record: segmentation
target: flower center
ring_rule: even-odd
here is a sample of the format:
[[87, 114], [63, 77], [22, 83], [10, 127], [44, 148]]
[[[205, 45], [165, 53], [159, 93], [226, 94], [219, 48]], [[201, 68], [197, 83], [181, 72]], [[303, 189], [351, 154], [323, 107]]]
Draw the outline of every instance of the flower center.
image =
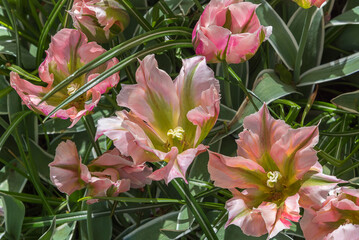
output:
[[78, 89], [80, 87], [79, 84], [75, 83], [72, 83], [67, 86], [68, 95], [71, 95], [75, 93]]
[[271, 188], [273, 188], [275, 184], [278, 180], [282, 178], [282, 176], [279, 171], [273, 171], [275, 172], [269, 171], [267, 174], [268, 179], [267, 182], [267, 186]]
[[185, 131], [184, 130], [182, 127], [177, 127], [173, 130], [174, 129], [169, 129], [167, 133], [167, 136], [171, 137], [173, 139], [183, 140], [183, 135]]

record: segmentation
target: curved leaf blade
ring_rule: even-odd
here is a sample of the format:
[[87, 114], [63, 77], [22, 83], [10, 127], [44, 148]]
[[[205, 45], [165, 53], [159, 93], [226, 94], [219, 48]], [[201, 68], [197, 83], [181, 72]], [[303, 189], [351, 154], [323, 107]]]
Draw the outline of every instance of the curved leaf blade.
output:
[[20, 236], [23, 222], [25, 214], [25, 208], [22, 202], [10, 196], [0, 192], [0, 196], [3, 202], [4, 207], [5, 225], [5, 229], [8, 236], [12, 239], [16, 240], [20, 239]]
[[352, 24], [359, 24], [359, 6], [356, 7], [332, 19], [325, 27], [338, 26], [340, 26]]
[[298, 45], [293, 35], [281, 18], [266, 0], [251, 0], [249, 1], [258, 4], [262, 4], [257, 8], [256, 12], [260, 21], [262, 25], [267, 26], [271, 26], [273, 27], [272, 31], [272, 35], [270, 36], [269, 41], [272, 46], [289, 69], [294, 69], [295, 61], [298, 50]]
[[17, 113], [17, 114], [14, 118], [10, 125], [9, 126], [0, 138], [0, 152], [2, 148], [7, 139], [10, 135], [16, 128], [21, 122], [25, 117], [31, 113], [33, 112], [31, 111], [26, 111], [28, 110]]
[[359, 71], [359, 53], [356, 53], [349, 56], [327, 63], [311, 69], [307, 71], [300, 76], [299, 83], [297, 86], [304, 86], [321, 83], [331, 81], [354, 73]]

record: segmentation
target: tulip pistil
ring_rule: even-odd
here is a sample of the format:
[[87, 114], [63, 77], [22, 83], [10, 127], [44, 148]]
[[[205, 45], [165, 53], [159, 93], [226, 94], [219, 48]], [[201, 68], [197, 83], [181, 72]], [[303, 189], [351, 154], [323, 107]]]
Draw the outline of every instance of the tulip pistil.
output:
[[276, 182], [277, 184], [278, 180], [282, 178], [282, 176], [279, 171], [269, 171], [267, 174], [268, 179], [267, 182], [267, 186], [271, 188], [274, 188], [275, 184]]

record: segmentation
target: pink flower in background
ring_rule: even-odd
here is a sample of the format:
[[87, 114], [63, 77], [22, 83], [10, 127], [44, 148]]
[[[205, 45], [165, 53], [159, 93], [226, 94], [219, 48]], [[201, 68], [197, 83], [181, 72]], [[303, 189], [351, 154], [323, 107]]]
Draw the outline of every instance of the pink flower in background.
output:
[[327, 1], [325, 0], [292, 0], [295, 2], [301, 7], [306, 9], [311, 7], [314, 6], [315, 6], [319, 8]]
[[352, 239], [359, 239], [359, 190], [344, 187], [335, 190], [333, 193], [328, 196], [325, 202], [320, 205], [305, 209], [303, 217], [300, 223], [304, 236], [307, 240]]
[[[212, 180], [216, 186], [230, 189], [233, 194], [233, 198], [226, 202], [226, 208], [229, 212], [229, 218], [226, 226], [234, 224], [240, 227], [246, 235], [259, 236], [268, 233], [268, 238], [272, 238], [283, 229], [289, 229], [291, 221], [298, 222], [300, 206], [310, 206], [324, 201], [323, 195], [327, 194], [329, 190], [335, 187], [339, 180], [334, 177], [322, 174], [322, 169], [317, 160], [316, 152], [313, 148], [318, 140], [318, 130], [317, 126], [293, 129], [282, 120], [275, 120], [269, 113], [265, 104], [257, 113], [248, 116], [243, 120], [244, 131], [239, 134], [237, 157], [227, 157], [218, 153], [210, 152], [208, 169]], [[240, 193], [236, 188], [246, 189]]]
[[92, 161], [88, 166], [91, 172], [95, 172], [95, 171], [99, 172], [108, 169], [113, 169], [118, 172], [120, 179], [130, 179], [131, 188], [143, 188], [147, 184], [151, 184], [152, 180], [147, 177], [152, 173], [152, 169], [146, 166], [145, 164], [135, 165], [131, 158], [127, 157], [121, 155], [118, 149], [114, 149], [105, 153], [98, 158]]
[[68, 141], [60, 143], [56, 149], [56, 154], [53, 162], [49, 163], [50, 171], [50, 179], [59, 190], [64, 193], [71, 195], [74, 191], [79, 190], [85, 187], [91, 178], [90, 173], [88, 169], [85, 165], [81, 163], [81, 159], [78, 155], [75, 143]]
[[74, 26], [78, 29], [84, 32], [91, 41], [95, 41], [100, 43], [104, 43], [109, 41], [113, 37], [123, 31], [128, 26], [129, 22], [129, 17], [127, 13], [123, 8], [117, 1], [113, 0], [75, 0], [73, 4], [72, 8], [69, 12], [72, 17]]
[[[143, 164], [139, 165], [135, 165], [132, 160], [121, 155], [117, 149], [114, 149], [105, 153], [98, 158], [94, 160], [87, 166], [81, 163], [81, 159], [78, 155], [76, 146], [73, 142], [68, 140], [69, 141], [60, 143], [56, 150], [55, 160], [49, 164], [50, 170], [50, 177], [55, 186], [61, 191], [70, 195], [76, 190], [88, 188], [87, 195], [93, 197], [118, 196], [121, 192], [125, 192], [132, 188], [141, 188], [152, 181], [147, 177], [152, 173], [152, 169]], [[97, 202], [99, 199], [91, 199], [86, 202], [90, 204]]]
[[268, 39], [271, 34], [272, 27], [261, 26], [255, 11], [258, 6], [249, 2], [243, 2], [240, 0], [212, 0], [206, 7], [194, 29], [192, 35], [192, 41], [197, 55], [202, 55], [206, 57], [207, 62], [214, 63], [224, 61], [228, 63], [238, 63], [246, 61], [254, 55], [262, 42]]
[[183, 61], [183, 66], [178, 77], [173, 82], [169, 75], [158, 68], [154, 55], [145, 56], [136, 73], [137, 85], [124, 85], [117, 99], [119, 105], [130, 109], [130, 113], [124, 110], [118, 113], [116, 117], [100, 119], [98, 123], [97, 138], [103, 134], [112, 140], [123, 156], [130, 156], [137, 165], [146, 162], [154, 162], [163, 161], [168, 162], [166, 166], [154, 172], [150, 177], [154, 180], [164, 179], [166, 183], [175, 178], [185, 178], [186, 170], [198, 154], [206, 150], [205, 146], [200, 144], [207, 135], [215, 123], [219, 113], [219, 105], [220, 101], [218, 80], [214, 78], [214, 73], [206, 64], [204, 57], [194, 57]]
[[[17, 92], [24, 103], [31, 109], [42, 114], [47, 115], [59, 104], [64, 100], [71, 95], [87, 82], [91, 81], [101, 73], [118, 63], [118, 60], [115, 58], [83, 75], [55, 94], [43, 103], [39, 104], [42, 97], [75, 71], [100, 55], [106, 51], [95, 42], [87, 42], [87, 38], [82, 32], [72, 29], [62, 29], [52, 38], [45, 61], [39, 66], [39, 76], [43, 82], [47, 83], [47, 87], [37, 86], [23, 79], [15, 72], [10, 72], [10, 81], [11, 85]], [[117, 85], [119, 81], [119, 74], [116, 73], [97, 85], [69, 104], [50, 117], [56, 117], [64, 119], [70, 118], [72, 122], [71, 127], [75, 125], [81, 117], [92, 111], [99, 101], [102, 94], [106, 92], [111, 88]], [[90, 98], [92, 102], [87, 102]]]

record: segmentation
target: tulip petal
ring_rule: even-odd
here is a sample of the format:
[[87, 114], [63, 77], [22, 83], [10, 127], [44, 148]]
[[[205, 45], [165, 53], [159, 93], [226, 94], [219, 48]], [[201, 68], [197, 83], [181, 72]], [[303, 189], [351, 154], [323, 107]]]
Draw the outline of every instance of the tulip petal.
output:
[[326, 237], [325, 239], [334, 239], [332, 240], [339, 239], [357, 239], [359, 235], [359, 225], [350, 224], [346, 224], [339, 227], [339, 228], [335, 230], [327, 236]]
[[56, 149], [56, 153], [54, 161], [49, 164], [50, 170], [50, 179], [54, 184], [60, 191], [70, 195], [75, 191], [84, 188], [86, 183], [88, 183], [91, 177], [89, 172], [86, 166], [82, 164], [77, 152], [76, 146], [73, 142], [68, 140], [68, 141], [60, 143]]
[[239, 155], [257, 162], [259, 164], [266, 170], [277, 170], [277, 167], [273, 161], [270, 157], [262, 157], [265, 152], [269, 152], [272, 145], [280, 139], [291, 127], [281, 120], [275, 120], [269, 113], [265, 103], [260, 110], [256, 113], [250, 115], [246, 117], [243, 121], [243, 126], [245, 130], [239, 134], [239, 140], [236, 141], [238, 146], [237, 153]]
[[261, 26], [258, 18], [255, 13], [256, 9], [259, 5], [250, 3], [251, 2], [239, 2], [241, 3], [231, 4], [228, 8], [232, 17], [231, 18], [231, 23], [230, 30], [231, 30], [233, 34], [241, 33], [245, 32], [252, 33], [256, 32]]
[[289, 129], [287, 133], [277, 142], [273, 145], [271, 149], [270, 154], [283, 174], [285, 172], [289, 179], [293, 178], [297, 179], [301, 179], [303, 176], [317, 161], [316, 151], [313, 149], [314, 145], [318, 142], [319, 136], [319, 132], [317, 126], [313, 126], [311, 127], [305, 127], [297, 129]]
[[147, 122], [152, 127], [157, 130], [157, 133], [164, 139], [166, 139], [168, 130], [176, 128], [177, 126], [179, 114], [179, 100], [175, 91], [174, 85], [167, 73], [159, 69], [153, 54], [145, 57], [143, 61], [140, 61], [140, 66], [136, 73], [137, 85], [123, 85], [120, 93], [117, 98], [117, 102], [121, 106], [127, 107], [143, 120]]
[[149, 177], [154, 180], [160, 180], [164, 179], [167, 185], [172, 179], [177, 178], [182, 178], [187, 184], [186, 176], [186, 172], [189, 166], [197, 155], [205, 151], [208, 148], [201, 144], [196, 148], [188, 149], [179, 154], [177, 148], [173, 147], [170, 152], [166, 154], [166, 159], [168, 159], [168, 164], [160, 169], [156, 171], [151, 175]]
[[[195, 57], [183, 60], [183, 66], [178, 77], [175, 79], [174, 84], [181, 103], [180, 108], [181, 115], [179, 117], [178, 125], [182, 127], [185, 131], [185, 141], [190, 143], [192, 145], [197, 146], [208, 133], [216, 121], [219, 113], [219, 84], [218, 80], [214, 78], [214, 73], [206, 64], [205, 57]], [[198, 128], [195, 125], [199, 126], [199, 133], [202, 137], [199, 136], [195, 139], [196, 132]]]
[[320, 173], [314, 175], [310, 178], [304, 182], [300, 190], [299, 189], [300, 198], [299, 202], [301, 206], [305, 208], [314, 207], [320, 206], [325, 200], [329, 192], [336, 187], [338, 183], [343, 183], [347, 182], [336, 178], [335, 176], [331, 176]]
[[228, 220], [226, 224], [227, 228], [229, 224], [233, 224], [239, 226], [243, 232], [247, 235], [258, 237], [267, 233], [266, 225], [264, 221], [261, 213], [259, 210], [255, 210], [248, 208], [244, 199], [237, 197], [227, 200], [225, 208], [228, 210]]
[[266, 175], [264, 169], [259, 165], [255, 162], [241, 157], [229, 157], [213, 152], [209, 151], [209, 157], [208, 170], [215, 185], [220, 187], [227, 188], [233, 188], [237, 187], [242, 188], [257, 188], [265, 184], [266, 180]]

